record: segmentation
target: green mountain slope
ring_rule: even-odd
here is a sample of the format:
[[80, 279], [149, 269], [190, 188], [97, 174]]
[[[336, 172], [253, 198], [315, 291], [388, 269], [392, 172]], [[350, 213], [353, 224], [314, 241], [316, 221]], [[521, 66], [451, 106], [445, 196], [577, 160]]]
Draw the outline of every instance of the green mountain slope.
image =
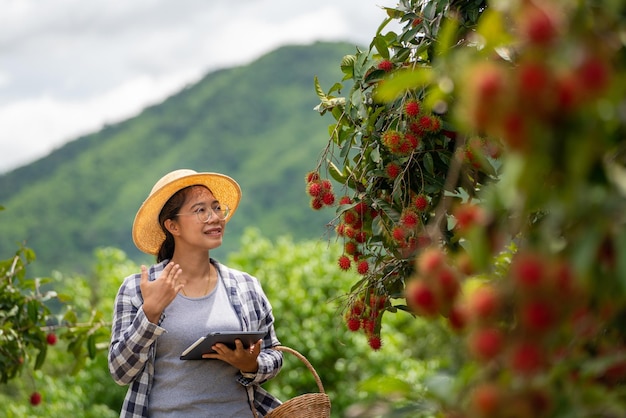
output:
[[90, 263], [93, 249], [100, 246], [115, 246], [123, 249], [136, 259], [150, 261], [134, 248], [130, 234], [134, 214], [156, 180], [166, 172], [179, 168], [221, 172], [232, 176], [241, 184], [243, 191], [242, 203], [236, 215], [228, 225], [224, 245], [212, 254], [221, 258], [237, 247], [242, 230], [248, 226], [257, 226], [269, 238], [289, 234], [297, 240], [322, 237], [330, 214], [311, 211], [304, 189], [304, 174], [315, 166], [320, 151], [326, 142], [328, 119], [320, 117], [312, 108], [318, 103], [312, 80], [316, 75], [327, 87], [342, 77], [339, 68], [341, 57], [354, 51], [354, 46], [343, 43], [316, 43], [311, 45], [282, 47], [248, 65], [214, 72], [158, 105], [146, 109], [136, 117], [71, 142], [43, 159], [0, 176], [0, 204], [8, 209], [0, 213], [0, 257], [7, 258], [16, 250], [16, 242], [23, 241], [37, 253], [38, 260], [33, 269], [39, 274], [46, 274], [52, 269], [83, 272]]

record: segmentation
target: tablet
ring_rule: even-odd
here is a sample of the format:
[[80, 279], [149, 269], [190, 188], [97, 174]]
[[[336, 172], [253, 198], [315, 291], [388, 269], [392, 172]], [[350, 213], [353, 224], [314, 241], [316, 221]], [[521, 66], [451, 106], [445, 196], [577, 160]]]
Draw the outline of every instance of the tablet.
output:
[[221, 332], [213, 332], [201, 337], [192, 344], [181, 354], [180, 359], [183, 360], [198, 360], [202, 359], [202, 355], [208, 353], [216, 353], [211, 347], [217, 343], [223, 343], [233, 350], [235, 347], [235, 340], [240, 339], [244, 347], [249, 347], [263, 337], [267, 333], [260, 331], [223, 331]]

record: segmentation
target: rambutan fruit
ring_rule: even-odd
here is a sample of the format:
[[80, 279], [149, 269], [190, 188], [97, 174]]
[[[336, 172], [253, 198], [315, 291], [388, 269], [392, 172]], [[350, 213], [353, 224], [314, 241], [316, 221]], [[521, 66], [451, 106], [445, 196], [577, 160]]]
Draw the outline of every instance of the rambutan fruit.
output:
[[352, 202], [351, 198], [348, 196], [345, 195], [341, 197], [339, 203], [341, 205], [351, 204]]
[[456, 297], [459, 293], [460, 289], [460, 284], [454, 270], [448, 267], [445, 267], [439, 270], [435, 276], [436, 282], [441, 295], [446, 302], [449, 303], [453, 302]]
[[501, 298], [497, 290], [490, 285], [484, 285], [474, 291], [468, 298], [468, 308], [470, 315], [480, 321], [489, 320], [494, 318], [499, 313], [501, 305]]
[[306, 183], [309, 183], [318, 181], [320, 178], [319, 173], [316, 171], [311, 171], [306, 174], [305, 179]]
[[439, 310], [439, 303], [435, 294], [431, 288], [422, 280], [416, 280], [409, 282], [405, 290], [406, 294], [407, 303], [412, 310], [417, 314], [427, 316], [433, 316], [437, 314]]
[[550, 330], [554, 325], [556, 318], [554, 310], [549, 303], [537, 300], [533, 300], [523, 304], [520, 309], [520, 320], [525, 329], [531, 332], [545, 332]]
[[418, 271], [425, 275], [432, 275], [438, 270], [445, 265], [446, 256], [440, 248], [431, 247], [424, 250], [417, 260]]
[[544, 356], [541, 348], [536, 344], [527, 341], [518, 343], [511, 348], [510, 357], [510, 366], [513, 371], [523, 375], [533, 374], [541, 370], [544, 363]]
[[349, 317], [347, 321], [347, 326], [349, 330], [354, 332], [358, 331], [361, 327], [361, 321], [359, 318], [355, 317]]
[[361, 260], [357, 265], [357, 271], [359, 274], [366, 275], [369, 270], [369, 263], [365, 260]]
[[559, 24], [555, 12], [545, 7], [539, 7], [529, 2], [527, 7], [521, 12], [519, 25], [521, 35], [531, 44], [540, 46], [544, 46], [552, 42], [557, 37]]
[[391, 71], [394, 67], [394, 65], [391, 61], [387, 60], [382, 60], [382, 61], [378, 63], [377, 68], [386, 72], [387, 72]]
[[367, 319], [363, 319], [362, 324], [363, 329], [367, 335], [372, 335], [374, 332], [376, 328], [376, 320], [371, 318], [365, 318]]
[[361, 201], [354, 206], [354, 210], [359, 217], [362, 218], [367, 214], [368, 210], [368, 206], [365, 202]]
[[471, 405], [473, 410], [477, 412], [480, 417], [491, 417], [495, 418], [498, 414], [503, 397], [503, 392], [500, 387], [493, 383], [486, 382], [480, 384], [473, 389], [471, 393]]
[[410, 153], [419, 147], [420, 142], [418, 136], [411, 132], [407, 132], [404, 136], [405, 137], [405, 141], [402, 148], [406, 148], [407, 151], [405, 153], [409, 154]]
[[348, 210], [343, 213], [343, 221], [348, 225], [353, 225], [356, 221], [358, 218], [356, 212], [353, 210]]
[[451, 307], [448, 313], [448, 322], [451, 328], [456, 331], [460, 331], [464, 330], [467, 325], [468, 319], [467, 311], [465, 307], [457, 304]]
[[344, 255], [343, 255], [339, 257], [338, 262], [340, 269], [345, 271], [350, 269], [351, 265], [351, 261], [350, 258]]
[[485, 216], [481, 207], [471, 204], [467, 203], [462, 205], [457, 206], [453, 214], [457, 222], [456, 224], [456, 228], [461, 231], [466, 231], [470, 228], [474, 226], [480, 225], [484, 223]]
[[396, 130], [388, 130], [383, 133], [381, 140], [384, 146], [393, 152], [393, 151], [398, 149], [403, 139], [403, 134]]
[[347, 241], [344, 245], [344, 252], [347, 254], [352, 255], [356, 253], [357, 251], [357, 246], [355, 242], [353, 241]]
[[468, 344], [470, 352], [478, 359], [482, 361], [487, 361], [492, 359], [500, 353], [503, 347], [504, 339], [502, 332], [496, 328], [482, 328], [469, 335]]
[[335, 197], [334, 193], [330, 192], [326, 192], [322, 196], [321, 195], [323, 204], [327, 206], [331, 206], [333, 205], [335, 201]]
[[379, 336], [374, 335], [369, 338], [368, 342], [371, 348], [376, 351], [382, 348], [382, 341], [380, 337], [381, 336]]
[[392, 236], [395, 241], [399, 243], [404, 242], [406, 238], [408, 232], [405, 227], [401, 226], [395, 226], [392, 231]]
[[392, 179], [396, 179], [400, 173], [401, 171], [401, 167], [394, 163], [390, 163], [386, 166], [385, 171], [388, 177]]
[[317, 197], [321, 195], [322, 191], [322, 187], [320, 183], [318, 182], [312, 182], [307, 184], [307, 193], [312, 197]]
[[540, 255], [531, 253], [518, 253], [514, 258], [511, 265], [512, 276], [516, 284], [522, 289], [528, 291], [536, 290], [543, 284], [546, 268], [544, 260]]
[[418, 226], [420, 222], [419, 216], [414, 212], [410, 210], [404, 210], [401, 215], [400, 220], [400, 222], [404, 225], [409, 228], [414, 228]]
[[408, 100], [404, 105], [404, 111], [406, 116], [411, 117], [415, 117], [419, 114], [420, 110], [420, 106], [419, 101], [411, 99], [413, 100]]
[[421, 194], [416, 196], [415, 196], [413, 200], [413, 205], [418, 211], [422, 212], [426, 210], [429, 204], [428, 200], [425, 195]]
[[318, 197], [311, 199], [310, 205], [313, 210], [319, 210], [323, 208], [324, 204], [322, 200]]

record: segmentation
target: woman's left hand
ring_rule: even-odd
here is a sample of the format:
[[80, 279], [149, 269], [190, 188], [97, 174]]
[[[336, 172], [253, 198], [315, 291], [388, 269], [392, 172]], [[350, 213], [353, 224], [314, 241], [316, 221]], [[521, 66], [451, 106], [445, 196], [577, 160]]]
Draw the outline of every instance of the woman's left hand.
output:
[[238, 339], [235, 341], [236, 349], [231, 349], [224, 344], [218, 343], [211, 348], [217, 353], [205, 354], [202, 357], [206, 359], [218, 359], [226, 362], [243, 372], [253, 373], [257, 372], [258, 368], [257, 358], [259, 355], [261, 350], [262, 340], [259, 340], [248, 348], [244, 347], [242, 341]]

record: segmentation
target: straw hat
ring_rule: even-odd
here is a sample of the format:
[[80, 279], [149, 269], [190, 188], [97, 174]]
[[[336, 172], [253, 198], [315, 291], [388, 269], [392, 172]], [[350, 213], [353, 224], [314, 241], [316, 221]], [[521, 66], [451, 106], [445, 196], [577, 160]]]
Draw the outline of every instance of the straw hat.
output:
[[165, 236], [160, 226], [158, 217], [165, 203], [178, 191], [186, 187], [194, 185], [202, 185], [208, 187], [212, 192], [216, 199], [230, 208], [230, 214], [226, 221], [228, 222], [236, 210], [241, 197], [241, 189], [237, 182], [225, 175], [217, 173], [201, 173], [188, 169], [179, 169], [166, 174], [155, 184], [150, 193], [139, 209], [135, 217], [132, 229], [133, 240], [138, 249], [149, 254], [156, 255], [165, 239]]

